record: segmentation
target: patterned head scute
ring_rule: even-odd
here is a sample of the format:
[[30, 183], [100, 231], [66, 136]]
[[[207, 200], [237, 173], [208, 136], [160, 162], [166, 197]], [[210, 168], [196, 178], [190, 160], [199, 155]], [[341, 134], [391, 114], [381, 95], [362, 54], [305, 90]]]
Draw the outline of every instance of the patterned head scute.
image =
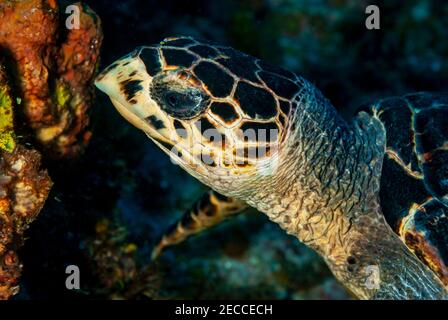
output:
[[141, 47], [114, 63], [99, 75], [95, 84], [110, 96], [113, 103], [126, 119], [147, 133], [162, 149], [176, 153], [178, 162], [190, 161], [194, 166], [208, 169], [215, 168], [240, 173], [253, 168], [274, 155], [286, 132], [293, 98], [299, 94], [304, 81], [292, 73], [269, 65], [251, 56], [242, 53], [231, 48], [196, 40], [189, 37], [167, 38], [158, 45]]

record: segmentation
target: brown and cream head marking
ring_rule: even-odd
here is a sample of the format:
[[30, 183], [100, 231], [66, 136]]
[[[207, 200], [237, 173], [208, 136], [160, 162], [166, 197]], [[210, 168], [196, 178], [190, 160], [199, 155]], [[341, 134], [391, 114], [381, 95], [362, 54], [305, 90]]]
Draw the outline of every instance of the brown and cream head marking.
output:
[[224, 177], [238, 175], [243, 176], [268, 175], [277, 156], [280, 143], [285, 139], [292, 99], [300, 90], [303, 80], [291, 73], [268, 65], [257, 59], [230, 48], [197, 41], [189, 37], [168, 38], [157, 45], [140, 47], [128, 55], [120, 59], [104, 70], [96, 79], [96, 86], [107, 94], [120, 113], [131, 123], [142, 130], [180, 165], [203, 182], [210, 185], [210, 180], [226, 180]]

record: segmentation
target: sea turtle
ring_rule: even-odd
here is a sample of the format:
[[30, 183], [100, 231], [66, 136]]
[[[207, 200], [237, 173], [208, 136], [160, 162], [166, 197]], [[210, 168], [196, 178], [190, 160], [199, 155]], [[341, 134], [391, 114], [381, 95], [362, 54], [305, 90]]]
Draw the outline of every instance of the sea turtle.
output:
[[448, 225], [448, 95], [420, 93], [385, 99], [362, 108], [350, 123], [345, 121], [315, 86], [300, 76], [228, 47], [188, 37], [173, 37], [151, 46], [142, 46], [105, 69], [96, 79], [96, 86], [107, 94], [120, 113], [131, 123], [143, 131], [180, 166], [213, 190], [205, 195], [162, 240], [155, 250], [156, 256], [164, 246], [181, 241], [187, 236], [214, 225], [249, 206], [256, 208], [322, 256], [335, 276], [357, 297], [363, 299], [447, 299]]

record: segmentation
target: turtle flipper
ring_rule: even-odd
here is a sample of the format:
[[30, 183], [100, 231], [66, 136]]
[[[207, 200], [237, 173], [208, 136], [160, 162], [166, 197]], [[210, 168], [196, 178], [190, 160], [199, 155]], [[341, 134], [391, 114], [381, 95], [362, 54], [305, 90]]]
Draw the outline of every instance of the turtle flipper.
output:
[[398, 232], [401, 238], [414, 254], [418, 256], [427, 266], [431, 268], [444, 284], [448, 286], [448, 208], [435, 198], [430, 198], [420, 205], [414, 204], [407, 215], [401, 221]]
[[249, 206], [246, 203], [235, 199], [226, 197], [212, 190], [205, 193], [199, 200], [195, 202], [191, 209], [185, 212], [181, 218], [168, 229], [158, 242], [152, 252], [151, 258], [154, 260], [159, 256], [164, 248], [180, 243], [190, 237], [217, 225], [231, 216], [241, 212]]

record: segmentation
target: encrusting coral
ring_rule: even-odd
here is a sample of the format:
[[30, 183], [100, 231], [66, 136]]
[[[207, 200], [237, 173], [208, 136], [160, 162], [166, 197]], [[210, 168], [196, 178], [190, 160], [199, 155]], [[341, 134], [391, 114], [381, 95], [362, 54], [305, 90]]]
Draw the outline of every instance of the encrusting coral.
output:
[[[73, 17], [61, 15], [56, 0], [33, 0], [15, 1], [9, 0], [0, 2], [0, 47], [9, 57], [8, 62], [12, 64], [14, 83], [17, 87], [18, 96], [21, 100], [21, 110], [28, 125], [34, 130], [35, 139], [43, 148], [46, 156], [57, 158], [76, 156], [85, 146], [92, 135], [87, 128], [89, 121], [87, 112], [93, 100], [94, 91], [92, 83], [97, 67], [102, 39], [101, 23], [97, 15], [86, 6], [80, 3], [75, 3], [77, 10], [73, 11]], [[72, 24], [66, 24], [64, 19], [74, 19]]]
[[23, 145], [31, 146], [35, 142], [37, 147], [46, 158], [58, 159], [76, 157], [84, 148], [92, 135], [87, 128], [89, 122], [88, 111], [93, 101], [94, 90], [92, 83], [97, 67], [102, 39], [101, 23], [95, 13], [81, 3], [74, 4], [73, 23], [66, 25], [64, 16], [55, 0], [5, 0], [0, 2], [0, 195], [0, 299], [7, 299], [18, 292], [18, 283], [22, 267], [16, 251], [23, 245], [25, 231], [36, 218], [44, 204], [53, 183], [46, 170], [41, 169], [41, 153]]
[[6, 299], [18, 292], [18, 281], [22, 267], [19, 261], [16, 250], [22, 245], [24, 238], [24, 232], [32, 221], [36, 218], [42, 207], [50, 190], [52, 183], [46, 171], [40, 169], [40, 154], [34, 150], [29, 150], [22, 146], [18, 145], [12, 153], [2, 151], [0, 162], [0, 299]]
[[49, 193], [52, 183], [46, 171], [40, 169], [40, 154], [34, 150], [29, 150], [16, 142], [13, 123], [13, 103], [5, 77], [3, 68], [0, 68], [0, 299], [7, 299], [18, 292], [18, 282], [22, 267], [17, 256], [17, 249], [22, 245], [24, 238], [24, 232], [39, 213]]

